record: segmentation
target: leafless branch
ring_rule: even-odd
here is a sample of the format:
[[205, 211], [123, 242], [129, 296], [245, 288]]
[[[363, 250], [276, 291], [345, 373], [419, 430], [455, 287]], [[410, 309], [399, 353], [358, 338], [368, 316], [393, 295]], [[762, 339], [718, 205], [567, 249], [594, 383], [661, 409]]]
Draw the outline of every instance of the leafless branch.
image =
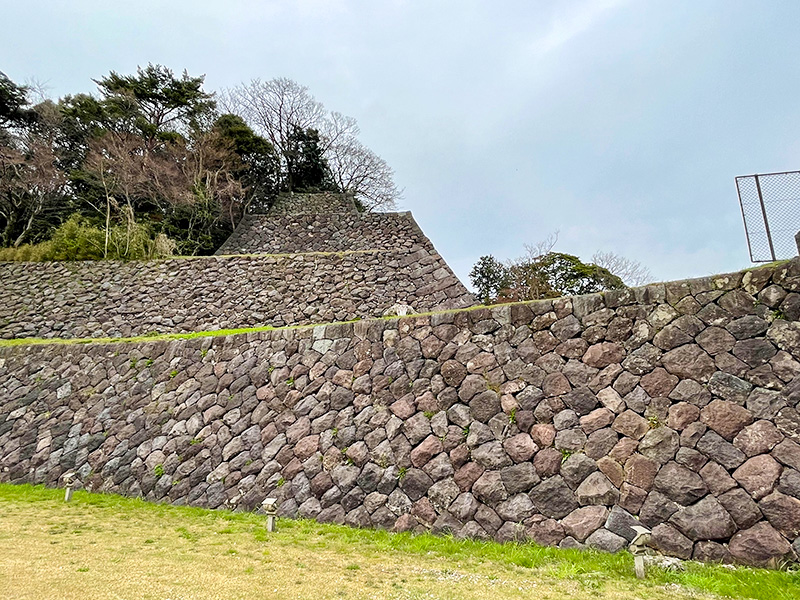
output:
[[653, 276], [649, 269], [636, 261], [628, 259], [611, 252], [605, 252], [597, 251], [592, 257], [593, 263], [608, 270], [622, 279], [628, 286], [640, 286], [652, 282]]
[[335, 183], [343, 191], [352, 193], [369, 210], [393, 210], [402, 193], [393, 181], [394, 172], [383, 159], [362, 144], [357, 138], [360, 132], [356, 120], [337, 112], [326, 112], [322, 104], [314, 99], [306, 87], [286, 78], [279, 78], [264, 82], [259, 79], [222, 92], [218, 95], [218, 103], [224, 110], [241, 116], [255, 131], [269, 140], [281, 156], [284, 164], [289, 150], [289, 137], [295, 128], [307, 129], [312, 128], [319, 132], [322, 152], [327, 161]]

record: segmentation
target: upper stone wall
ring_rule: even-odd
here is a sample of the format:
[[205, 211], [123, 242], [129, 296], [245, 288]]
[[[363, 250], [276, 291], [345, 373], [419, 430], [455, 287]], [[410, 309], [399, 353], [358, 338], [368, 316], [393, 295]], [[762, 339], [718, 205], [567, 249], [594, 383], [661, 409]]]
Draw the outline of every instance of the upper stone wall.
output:
[[275, 216], [291, 214], [328, 212], [326, 213], [344, 213], [357, 211], [352, 195], [329, 192], [322, 193], [295, 193], [291, 194], [285, 193], [278, 196], [273, 206], [269, 209], [268, 213]]
[[310, 251], [337, 252], [352, 250], [373, 250], [414, 251], [423, 248], [432, 254], [436, 252], [429, 240], [422, 232], [410, 213], [306, 213], [277, 216], [271, 215], [247, 215], [234, 232], [218, 251], [218, 255], [270, 253], [286, 253]]
[[214, 257], [179, 258], [162, 261], [50, 263], [0, 263], [0, 278], [4, 287], [0, 302], [0, 338], [39, 337], [111, 337], [330, 322], [381, 316], [396, 303], [410, 306], [415, 313], [474, 305], [475, 301], [419, 228], [410, 213], [358, 213], [350, 195], [326, 193], [282, 195], [267, 215], [247, 215]]
[[236, 256], [125, 262], [109, 261], [22, 263], [0, 263], [3, 292], [0, 296], [0, 338], [41, 337], [111, 337], [330, 322], [382, 316], [385, 310], [398, 303], [410, 305], [417, 313], [471, 305], [474, 300], [438, 255], [419, 249], [399, 251], [374, 251], [315, 254]]

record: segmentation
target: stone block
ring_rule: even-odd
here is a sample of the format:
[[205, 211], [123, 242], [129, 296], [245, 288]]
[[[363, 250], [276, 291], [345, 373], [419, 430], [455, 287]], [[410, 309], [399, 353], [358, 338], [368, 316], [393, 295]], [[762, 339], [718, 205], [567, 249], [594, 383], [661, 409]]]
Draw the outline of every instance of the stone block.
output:
[[736, 533], [731, 539], [729, 546], [730, 553], [737, 561], [745, 564], [757, 566], [770, 566], [775, 567], [779, 561], [792, 553], [792, 548], [788, 541], [766, 521], [762, 521], [750, 528]]
[[674, 462], [669, 462], [659, 470], [654, 482], [654, 488], [679, 504], [686, 506], [695, 502], [705, 496], [709, 491], [701, 476]]
[[604, 525], [608, 515], [608, 509], [602, 506], [587, 506], [575, 510], [561, 520], [562, 525], [566, 534], [583, 543], [589, 535]]
[[706, 540], [727, 539], [737, 530], [736, 524], [718, 500], [712, 496], [707, 496], [692, 506], [680, 508], [668, 521], [689, 538], [693, 540]]
[[777, 484], [782, 471], [782, 466], [773, 458], [769, 455], [761, 455], [749, 459], [737, 469], [733, 472], [733, 477], [755, 500], [759, 500], [771, 493]]

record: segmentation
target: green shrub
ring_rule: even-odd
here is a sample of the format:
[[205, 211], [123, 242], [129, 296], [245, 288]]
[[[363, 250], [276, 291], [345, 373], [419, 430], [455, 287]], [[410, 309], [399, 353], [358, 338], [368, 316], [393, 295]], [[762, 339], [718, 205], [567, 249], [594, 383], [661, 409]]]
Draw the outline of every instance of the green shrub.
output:
[[125, 223], [112, 225], [109, 230], [107, 250], [106, 254], [106, 233], [104, 228], [100, 227], [78, 214], [73, 214], [70, 218], [60, 225], [54, 232], [51, 239], [37, 244], [26, 244], [16, 248], [0, 248], [0, 261], [68, 261], [114, 259], [121, 260], [142, 260], [160, 258], [171, 255], [175, 249], [174, 242], [162, 234], [153, 235], [149, 227], [130, 219]]
[[84, 218], [79, 215], [75, 214], [57, 228], [49, 241], [44, 243], [49, 244], [49, 251], [46, 256], [46, 260], [98, 260], [103, 258], [104, 248], [105, 232], [99, 228], [92, 225]]
[[47, 260], [46, 256], [49, 251], [49, 241], [37, 244], [24, 244], [16, 248], [0, 248], [0, 261], [32, 261], [37, 262]]

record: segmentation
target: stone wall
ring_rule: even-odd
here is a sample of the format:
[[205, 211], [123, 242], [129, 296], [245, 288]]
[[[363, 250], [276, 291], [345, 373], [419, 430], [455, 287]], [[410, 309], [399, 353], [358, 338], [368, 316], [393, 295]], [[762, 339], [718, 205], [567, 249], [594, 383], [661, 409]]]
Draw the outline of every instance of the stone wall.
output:
[[357, 211], [352, 195], [332, 192], [324, 192], [322, 193], [283, 193], [279, 195], [268, 212], [273, 215], [281, 215], [307, 213], [344, 213]]
[[[410, 213], [377, 213], [337, 212], [336, 194], [286, 197], [269, 215], [248, 215], [215, 257], [177, 258], [163, 261], [48, 263], [0, 263], [0, 278], [4, 287], [0, 300], [0, 338], [39, 337], [122, 337], [152, 334], [321, 323], [381, 316], [396, 304], [408, 305], [417, 313], [474, 305], [474, 299], [419, 228]], [[292, 202], [300, 198], [302, 207], [323, 207], [335, 212], [292, 214]]]
[[451, 532], [460, 537], [534, 540], [543, 544], [616, 550], [627, 545], [638, 522], [652, 528], [654, 545], [668, 555], [769, 565], [800, 550], [800, 261], [741, 273], [571, 298], [402, 318], [182, 340], [103, 344], [60, 344], [0, 347], [0, 481], [57, 484], [65, 471], [76, 470], [87, 487], [185, 504], [252, 509], [268, 496], [278, 496], [281, 513], [358, 526]]
[[410, 213], [306, 213], [281, 216], [265, 215], [247, 215], [216, 254], [288, 253], [309, 251], [336, 252], [352, 250], [371, 250], [414, 251], [424, 249], [431, 253], [436, 252], [429, 240], [419, 228]]
[[4, 288], [0, 300], [0, 338], [39, 337], [123, 337], [159, 333], [171, 333], [340, 321], [378, 316], [397, 303], [409, 304], [418, 312], [467, 306], [475, 301], [438, 255], [419, 250], [410, 252], [376, 251], [318, 254], [238, 256], [125, 262], [114, 261], [27, 263], [0, 263], [0, 278]]

